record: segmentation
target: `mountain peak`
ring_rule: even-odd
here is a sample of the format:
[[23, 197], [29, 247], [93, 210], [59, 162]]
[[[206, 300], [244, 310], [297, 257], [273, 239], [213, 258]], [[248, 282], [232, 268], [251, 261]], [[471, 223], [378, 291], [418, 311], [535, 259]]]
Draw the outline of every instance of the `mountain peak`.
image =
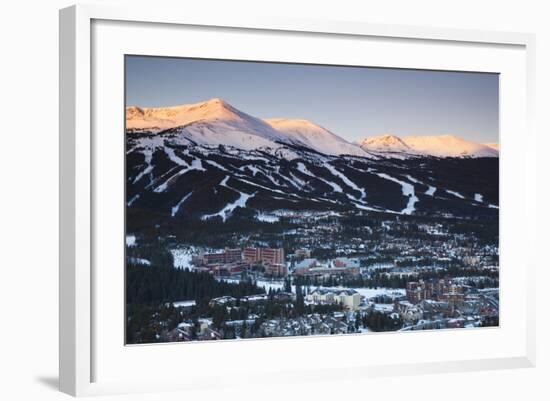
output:
[[182, 105], [183, 107], [187, 106], [189, 108], [197, 107], [220, 108], [224, 108], [233, 109], [226, 101], [221, 98], [211, 98], [211, 99], [201, 102], [195, 104], [187, 105]]
[[383, 135], [366, 138], [358, 143], [364, 149], [369, 151], [386, 152], [409, 152], [412, 150], [410, 148], [402, 139], [395, 135], [391, 134], [383, 134]]
[[215, 104], [226, 105], [227, 104], [224, 99], [216, 97], [215, 97], [203, 102], [206, 103], [211, 104]]
[[131, 106], [126, 108], [126, 127], [129, 129], [147, 129], [160, 130], [172, 128], [185, 125], [201, 120], [236, 120], [242, 118], [242, 113], [228, 104], [226, 101], [220, 98], [213, 98], [208, 100], [191, 104], [184, 104], [166, 107], [147, 107]]
[[383, 135], [366, 139], [360, 142], [360, 146], [365, 150], [377, 152], [409, 153], [414, 155], [444, 157], [498, 157], [498, 152], [495, 148], [482, 144], [467, 140], [459, 136], [451, 134], [446, 134], [442, 135], [428, 136], [417, 135], [413, 136], [399, 137], [395, 135]]

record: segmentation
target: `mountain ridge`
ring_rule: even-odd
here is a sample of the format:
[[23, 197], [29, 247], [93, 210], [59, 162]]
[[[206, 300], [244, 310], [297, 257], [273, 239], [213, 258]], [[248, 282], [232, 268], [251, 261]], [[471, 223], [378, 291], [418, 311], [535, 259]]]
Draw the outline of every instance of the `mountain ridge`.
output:
[[[402, 137], [390, 134], [369, 137], [355, 143], [350, 142], [333, 132], [309, 120], [296, 118], [280, 118], [260, 119], [237, 109], [221, 98], [214, 98], [201, 102], [165, 107], [150, 107], [130, 106], [126, 108], [126, 127], [127, 133], [142, 131], [158, 134], [165, 131], [170, 131], [190, 143], [214, 146], [221, 145], [230, 146], [246, 150], [261, 149], [276, 149], [283, 145], [302, 146], [323, 154], [332, 156], [347, 155], [369, 158], [452, 157], [499, 157], [498, 144], [480, 144], [454, 135], [410, 136]], [[286, 152], [291, 158], [293, 152]]]
[[413, 156], [454, 157], [498, 157], [499, 153], [497, 148], [465, 139], [456, 135], [447, 134], [439, 135], [411, 135], [402, 137], [390, 134], [378, 136], [368, 137], [358, 143], [366, 151], [378, 153], [404, 153]]

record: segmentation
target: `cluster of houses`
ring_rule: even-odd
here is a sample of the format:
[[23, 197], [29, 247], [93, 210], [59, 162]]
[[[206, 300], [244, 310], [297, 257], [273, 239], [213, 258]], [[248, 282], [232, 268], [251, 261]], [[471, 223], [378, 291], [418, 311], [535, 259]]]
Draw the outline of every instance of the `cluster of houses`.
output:
[[[498, 294], [493, 290], [465, 291], [450, 280], [444, 280], [420, 280], [409, 285], [406, 292], [398, 291], [388, 291], [383, 294], [367, 298], [354, 289], [329, 287], [320, 287], [306, 291], [304, 298], [305, 303], [311, 305], [340, 305], [342, 310], [325, 314], [313, 313], [294, 318], [280, 318], [263, 321], [257, 330], [264, 336], [286, 336], [324, 334], [342, 334], [356, 331], [358, 326], [356, 320], [373, 312], [382, 313], [392, 319], [399, 319], [401, 330], [416, 330], [471, 327], [479, 327], [485, 317], [498, 317], [498, 304], [493, 301]], [[165, 334], [169, 341], [209, 340], [224, 338], [224, 330], [214, 326], [211, 318], [201, 318], [194, 322], [188, 321], [179, 323], [177, 327]], [[239, 299], [229, 296], [224, 296], [211, 299], [209, 305], [229, 308], [238, 307], [244, 304], [261, 305], [271, 300], [289, 303], [296, 300], [296, 293], [277, 292], [269, 295], [263, 294], [246, 296]], [[244, 327], [252, 327], [259, 316], [251, 314], [244, 320], [232, 320], [224, 322], [224, 327], [231, 327], [234, 333], [240, 334]], [[195, 306], [182, 302], [173, 304], [177, 307], [184, 308]], [[453, 294], [461, 294], [460, 302]]]
[[286, 336], [309, 335], [338, 334], [345, 334], [349, 332], [350, 324], [344, 321], [344, 313], [336, 313], [329, 315], [311, 314], [295, 319], [275, 319], [266, 321], [261, 325], [260, 330], [267, 336]]
[[343, 275], [352, 276], [360, 275], [360, 262], [358, 258], [339, 257], [324, 263], [319, 262], [316, 258], [306, 258], [297, 263], [294, 268], [294, 274], [298, 276], [312, 276], [316, 277], [339, 276]]
[[221, 334], [217, 331], [213, 329], [212, 319], [204, 319], [200, 318], [195, 325], [193, 322], [180, 322], [177, 327], [171, 330], [166, 333], [166, 340], [171, 342], [188, 341], [194, 339], [202, 341], [214, 340], [218, 340], [222, 338]]
[[352, 289], [324, 288], [317, 288], [305, 296], [305, 301], [314, 304], [341, 304], [345, 309], [352, 310], [358, 309], [361, 303], [361, 295], [356, 291]]
[[456, 284], [450, 279], [441, 279], [423, 280], [407, 282], [406, 297], [409, 302], [413, 303], [417, 303], [424, 300], [430, 300], [434, 299], [454, 305], [457, 305], [464, 302], [465, 299], [464, 286]]
[[[205, 271], [219, 277], [227, 277], [239, 275], [255, 266], [261, 266], [265, 275], [275, 277], [285, 277], [289, 275], [289, 264], [285, 259], [285, 253], [284, 248], [252, 247], [245, 248], [226, 248], [222, 251], [211, 253], [202, 253], [192, 256], [191, 261], [196, 271]], [[359, 258], [339, 257], [323, 262], [310, 257], [311, 253], [306, 249], [297, 249], [292, 256], [296, 261], [293, 267], [292, 274], [299, 276], [323, 277], [334, 276], [356, 276], [361, 274]]]

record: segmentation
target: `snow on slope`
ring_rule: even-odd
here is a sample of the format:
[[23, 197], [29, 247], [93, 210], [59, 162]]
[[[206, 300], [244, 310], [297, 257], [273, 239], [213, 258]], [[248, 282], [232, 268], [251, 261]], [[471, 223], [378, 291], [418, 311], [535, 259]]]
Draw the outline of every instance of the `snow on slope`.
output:
[[[364, 189], [359, 187], [352, 181], [349, 178], [339, 171], [333, 166], [327, 163], [323, 166], [327, 169], [334, 175], [339, 178], [349, 187], [361, 193], [361, 198], [359, 199], [352, 198], [360, 202], [362, 202], [366, 196], [366, 193]], [[349, 193], [348, 196], [350, 196]]]
[[171, 155], [171, 160], [175, 162], [184, 168], [178, 171], [172, 175], [167, 178], [163, 183], [157, 186], [154, 190], [154, 192], [164, 192], [172, 182], [173, 183], [180, 176], [185, 174], [190, 171], [195, 170], [202, 171], [206, 171], [202, 165], [201, 159], [194, 158], [191, 164], [189, 164], [182, 159], [176, 156], [172, 149], [168, 148], [165, 148], [166, 151], [170, 150], [173, 157]]
[[[144, 108], [133, 106], [126, 108], [126, 127], [130, 135], [134, 130], [158, 133], [164, 131], [172, 135], [170, 139], [174, 144], [185, 144], [194, 143], [200, 145], [214, 146], [223, 145], [245, 150], [268, 149], [285, 152], [285, 158], [290, 159], [297, 157], [290, 149], [284, 148], [283, 143], [304, 146], [326, 155], [346, 155], [375, 158], [377, 153], [384, 153], [388, 156], [401, 158], [418, 155], [427, 155], [441, 157], [498, 157], [498, 144], [478, 144], [453, 135], [429, 136], [410, 136], [402, 138], [392, 135], [384, 135], [365, 139], [358, 144], [353, 144], [324, 128], [307, 120], [299, 119], [272, 119], [262, 120], [240, 111], [221, 99], [215, 98], [207, 101], [170, 107]], [[159, 146], [159, 136], [149, 138], [150, 143], [145, 147], [151, 149]], [[146, 170], [140, 178], [148, 173]]]
[[385, 153], [389, 156], [400, 154], [418, 155], [442, 157], [499, 157], [498, 144], [494, 144], [497, 148], [467, 140], [454, 135], [426, 136], [414, 136], [400, 137], [393, 135], [384, 135], [367, 138], [359, 142], [360, 146], [367, 151]]
[[484, 145], [496, 150], [499, 151], [500, 148], [498, 143], [484, 143]]
[[425, 182], [420, 181], [409, 175], [406, 175], [407, 179], [409, 179], [411, 182], [428, 186], [428, 189], [423, 193], [430, 196], [434, 196], [435, 192], [437, 189], [436, 187], [423, 183]]
[[261, 120], [244, 113], [236, 109], [220, 98], [214, 98], [209, 100], [193, 104], [188, 104], [166, 107], [158, 107], [142, 108], [135, 106], [131, 106], [126, 109], [126, 129], [148, 129], [155, 128], [164, 130], [190, 124], [199, 121], [207, 121], [218, 120], [235, 121], [250, 120], [260, 125], [266, 126]]
[[319, 180], [325, 183], [331, 187], [332, 187], [333, 191], [336, 192], [343, 193], [343, 191], [342, 187], [335, 183], [331, 181], [325, 179], [321, 177], [317, 176], [307, 169], [307, 168], [303, 163], [299, 162], [297, 166], [299, 171], [306, 175]]
[[358, 143], [362, 148], [370, 151], [381, 152], [396, 152], [415, 153], [402, 139], [397, 136], [389, 134], [377, 136], [366, 138]]
[[466, 199], [464, 198], [466, 197], [461, 194], [455, 191], [450, 190], [446, 189], [445, 191], [450, 194], [460, 199]]
[[233, 146], [240, 149], [247, 150], [262, 148], [276, 148], [280, 146], [274, 142], [284, 140], [283, 136], [263, 121], [238, 110], [219, 98], [215, 98], [200, 103], [160, 108], [141, 108], [133, 106], [126, 109], [126, 129], [131, 130], [149, 130], [155, 133], [163, 130], [176, 129], [177, 136], [173, 141], [186, 144], [190, 141], [202, 145], [216, 146], [220, 145]]
[[[282, 119], [262, 120], [247, 114], [233, 107], [219, 97], [203, 102], [193, 104], [156, 108], [142, 108], [134, 106], [126, 108], [126, 129], [131, 130], [149, 130], [155, 133], [169, 129], [177, 129], [178, 140], [190, 141], [200, 145], [216, 146], [220, 144], [246, 150], [266, 148], [276, 149], [281, 147], [280, 142], [308, 147], [321, 153], [329, 155], [339, 155], [343, 154], [357, 156], [368, 157], [367, 153], [358, 146], [350, 143], [326, 129], [306, 120], [288, 119]], [[291, 151], [286, 158], [293, 158]]]
[[229, 186], [227, 182], [230, 178], [230, 176], [226, 176], [220, 183], [220, 185], [238, 193], [239, 197], [236, 201], [228, 203], [227, 205], [218, 212], [213, 214], [204, 215], [200, 218], [203, 220], [207, 220], [216, 217], [221, 217], [224, 223], [236, 208], [246, 208], [246, 202], [256, 194], [247, 194]]
[[466, 140], [460, 137], [453, 135], [442, 135], [438, 136], [407, 136], [402, 139], [410, 148], [419, 153], [441, 157], [498, 157], [498, 151], [485, 145]]
[[415, 205], [419, 200], [415, 193], [414, 186], [411, 184], [400, 180], [385, 173], [375, 173], [380, 177], [392, 181], [401, 185], [402, 189], [402, 194], [409, 199], [406, 207], [402, 211], [401, 209], [401, 214], [405, 214], [408, 215], [412, 214], [415, 210]]
[[367, 153], [357, 145], [348, 142], [326, 129], [307, 120], [299, 119], [265, 119], [266, 122], [283, 136], [282, 140], [286, 142], [297, 144], [302, 144], [324, 154], [331, 155], [339, 155], [343, 154], [357, 156], [368, 157]]
[[171, 215], [173, 217], [175, 217], [183, 203], [192, 195], [193, 191], [192, 191], [187, 194], [173, 207], [172, 206]]

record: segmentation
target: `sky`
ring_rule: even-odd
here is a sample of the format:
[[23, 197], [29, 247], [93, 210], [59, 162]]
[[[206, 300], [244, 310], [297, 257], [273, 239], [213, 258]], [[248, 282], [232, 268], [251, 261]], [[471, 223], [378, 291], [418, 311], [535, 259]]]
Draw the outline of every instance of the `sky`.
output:
[[139, 56], [126, 56], [126, 106], [161, 107], [200, 102], [216, 97], [221, 98], [241, 111], [259, 118], [299, 118], [309, 120], [352, 142], [368, 137], [390, 133], [401, 136], [454, 134], [480, 143], [498, 142], [499, 117], [498, 113], [499, 79], [498, 74], [360, 67], [293, 64]]

